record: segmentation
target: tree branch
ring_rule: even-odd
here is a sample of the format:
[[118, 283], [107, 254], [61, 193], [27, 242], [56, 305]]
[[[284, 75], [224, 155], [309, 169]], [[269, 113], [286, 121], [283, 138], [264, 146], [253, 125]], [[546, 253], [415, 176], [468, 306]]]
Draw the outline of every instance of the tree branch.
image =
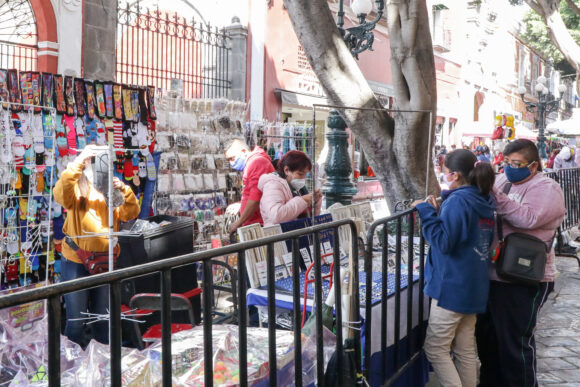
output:
[[576, 4], [575, 4], [574, 0], [566, 0], [567, 3], [571, 10], [575, 13], [580, 16], [580, 6], [579, 6]]
[[545, 19], [546, 16], [541, 6], [534, 0], [525, 0], [526, 4], [533, 10]]

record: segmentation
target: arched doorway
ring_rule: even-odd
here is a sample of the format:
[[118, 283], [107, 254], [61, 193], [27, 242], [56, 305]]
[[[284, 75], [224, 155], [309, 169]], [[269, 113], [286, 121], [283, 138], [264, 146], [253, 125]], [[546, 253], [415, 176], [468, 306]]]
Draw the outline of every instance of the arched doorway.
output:
[[0, 68], [15, 68], [22, 71], [36, 71], [57, 72], [58, 54], [58, 48], [56, 26], [56, 20], [51, 2], [46, 0], [0, 0]]

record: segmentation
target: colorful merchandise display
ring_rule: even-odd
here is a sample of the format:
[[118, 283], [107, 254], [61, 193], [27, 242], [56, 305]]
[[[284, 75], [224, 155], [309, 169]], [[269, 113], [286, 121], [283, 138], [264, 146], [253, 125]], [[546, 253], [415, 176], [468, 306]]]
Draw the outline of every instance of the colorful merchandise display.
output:
[[207, 249], [229, 242], [224, 213], [227, 206], [239, 200], [241, 191], [241, 174], [232, 170], [224, 155], [224, 146], [230, 139], [242, 137], [242, 122], [247, 112], [247, 104], [243, 102], [231, 101], [224, 99], [210, 99], [184, 100], [170, 92], [162, 95], [155, 105], [157, 118], [157, 149], [163, 152], [160, 157], [156, 199], [157, 211], [161, 214], [191, 216], [195, 219], [194, 240], [197, 250]]
[[0, 288], [15, 288], [48, 279], [49, 283], [59, 280], [60, 244], [64, 236], [62, 230], [66, 213], [52, 198], [52, 188], [67, 165], [88, 144], [107, 145], [107, 129], [119, 134], [115, 164], [116, 175], [127, 183], [144, 204], [141, 217], [148, 217], [152, 212], [151, 204], [155, 190], [157, 173], [155, 161], [155, 88], [130, 86], [128, 113], [123, 112], [123, 106], [117, 103], [113, 114], [114, 90], [122, 89], [122, 85], [98, 82], [54, 74], [0, 69], [0, 128], [0, 231], [3, 241], [0, 245]]
[[[40, 320], [27, 326], [26, 334], [12, 316], [23, 313], [21, 309], [0, 313], [0, 329], [3, 333], [3, 344], [0, 350], [0, 385], [44, 386], [47, 382], [47, 354], [46, 320]], [[110, 348], [93, 340], [85, 350], [61, 335], [61, 386], [75, 386], [94, 387], [110, 384]], [[204, 372], [203, 327], [198, 327], [172, 335], [173, 386], [204, 386]], [[214, 374], [214, 386], [239, 386], [239, 360], [238, 327], [233, 325], [219, 325], [212, 328], [212, 339]], [[122, 375], [123, 385], [138, 387], [156, 386], [161, 384], [161, 342], [156, 342], [144, 350], [122, 348]], [[247, 340], [248, 384], [255, 386], [268, 385], [268, 341], [263, 339], [267, 334], [267, 329], [247, 327]], [[277, 377], [279, 385], [292, 385], [294, 381], [293, 331], [276, 331]], [[316, 344], [314, 336], [303, 336], [302, 345], [303, 379], [304, 385], [314, 384], [316, 376]], [[336, 339], [333, 333], [324, 328], [324, 365], [325, 369], [335, 349]]]

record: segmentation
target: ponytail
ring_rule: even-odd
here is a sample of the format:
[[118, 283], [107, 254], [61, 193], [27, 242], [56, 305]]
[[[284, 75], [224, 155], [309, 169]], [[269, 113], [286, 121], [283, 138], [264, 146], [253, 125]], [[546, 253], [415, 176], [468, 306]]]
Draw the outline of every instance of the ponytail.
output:
[[485, 195], [489, 195], [492, 190], [494, 184], [495, 178], [495, 173], [490, 163], [477, 161], [475, 164], [473, 169], [468, 173], [467, 180], [469, 184], [478, 187], [481, 194]]
[[475, 186], [479, 189], [480, 193], [484, 195], [489, 195], [493, 187], [495, 179], [495, 173], [490, 163], [477, 161], [476, 157], [471, 151], [463, 149], [457, 149], [447, 154], [445, 158], [445, 165], [450, 171], [459, 172], [468, 184]]

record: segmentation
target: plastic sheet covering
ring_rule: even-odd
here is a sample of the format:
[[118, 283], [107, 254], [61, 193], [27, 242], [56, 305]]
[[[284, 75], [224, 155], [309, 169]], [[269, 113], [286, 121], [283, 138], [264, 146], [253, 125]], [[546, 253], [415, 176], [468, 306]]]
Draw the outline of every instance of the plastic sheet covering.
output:
[[[47, 386], [46, 366], [47, 362], [47, 326], [45, 318], [25, 326], [13, 327], [3, 309], [0, 313], [0, 387], [25, 386]], [[110, 385], [110, 360], [109, 347], [93, 340], [84, 351], [76, 344], [61, 335], [61, 356], [62, 386], [100, 387]], [[203, 386], [204, 375], [203, 366], [203, 328], [199, 327], [172, 335], [173, 386]], [[138, 387], [152, 387], [161, 385], [161, 343], [157, 342], [144, 350], [122, 348], [122, 381], [124, 386]], [[233, 325], [215, 325], [213, 329], [213, 344], [214, 386], [235, 386], [239, 384], [238, 327]], [[268, 386], [268, 351], [267, 328], [248, 328], [248, 381], [250, 386]], [[294, 372], [293, 331], [276, 331], [277, 375], [279, 385], [294, 386]], [[316, 374], [316, 336], [303, 336], [302, 341], [303, 385], [314, 385]], [[334, 334], [324, 328], [324, 368], [328, 363], [336, 344]]]
[[[7, 310], [0, 310], [0, 386], [43, 386], [48, 384], [47, 378], [48, 348], [46, 318], [27, 324], [14, 326], [14, 319], [8, 318], [16, 310], [12, 308]], [[61, 348], [61, 370], [65, 370], [75, 368], [84, 356], [83, 350], [76, 344], [63, 337]]]

